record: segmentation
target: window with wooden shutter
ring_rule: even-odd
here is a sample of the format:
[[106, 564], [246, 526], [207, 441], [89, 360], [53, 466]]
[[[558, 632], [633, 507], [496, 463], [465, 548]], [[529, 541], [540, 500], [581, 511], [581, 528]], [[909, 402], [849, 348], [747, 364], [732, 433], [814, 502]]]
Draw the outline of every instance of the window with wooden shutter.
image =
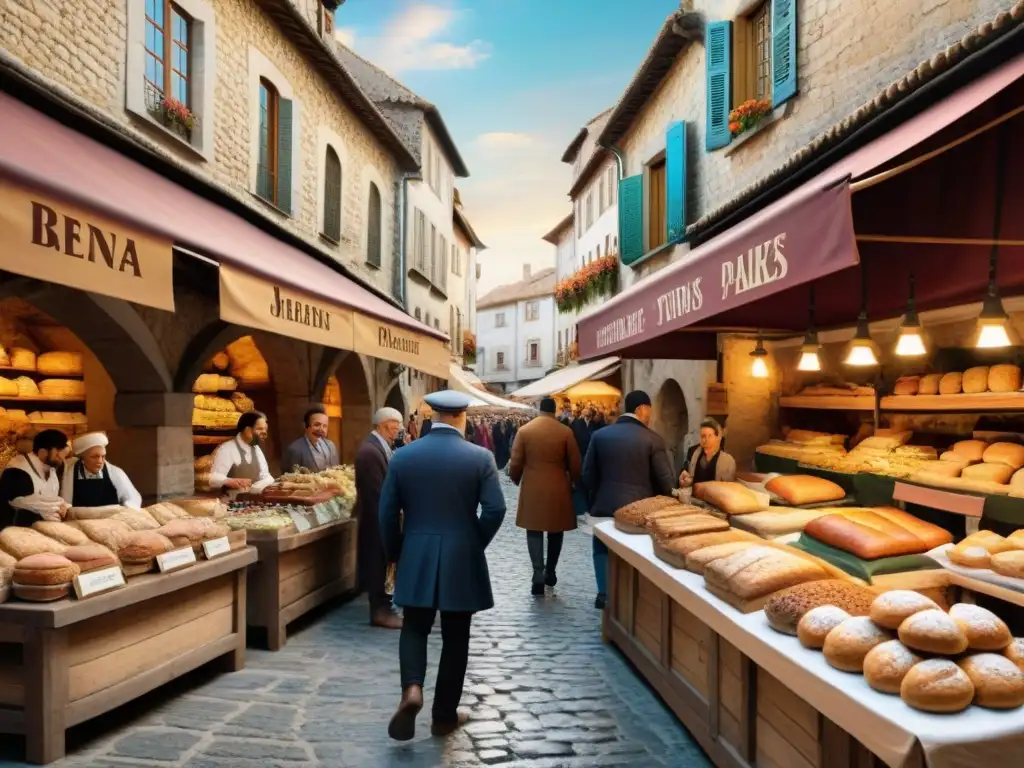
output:
[[778, 106], [794, 96], [797, 92], [798, 85], [797, 76], [797, 0], [772, 0], [771, 28], [772, 44], [771, 68], [772, 84], [772, 98], [773, 106]]
[[431, 282], [436, 282], [437, 278], [437, 230], [435, 225], [430, 224], [429, 249], [429, 262], [427, 276]]
[[605, 196], [605, 181], [602, 176], [599, 183], [599, 198], [598, 217], [604, 212], [606, 207]]
[[667, 236], [671, 242], [683, 237], [686, 226], [687, 189], [687, 154], [686, 125], [683, 121], [671, 124], [666, 135], [666, 197]]
[[292, 214], [292, 158], [293, 136], [293, 101], [279, 97], [278, 114], [277, 141], [277, 190], [276, 207], [288, 214]]
[[334, 148], [329, 145], [326, 150], [324, 185], [323, 235], [336, 242], [341, 241], [341, 205], [342, 171], [340, 160]]
[[649, 166], [648, 173], [648, 202], [649, 206], [647, 240], [647, 251], [652, 250], [664, 244], [667, 238], [666, 185], [666, 164], [664, 159]]
[[257, 173], [257, 195], [273, 204], [277, 204], [278, 146], [278, 119], [280, 99], [277, 89], [267, 80], [261, 78], [259, 94], [259, 151]]
[[618, 194], [620, 260], [627, 265], [639, 260], [644, 253], [643, 212], [643, 174], [622, 179], [619, 183]]
[[728, 118], [731, 107], [731, 48], [732, 26], [731, 21], [707, 23], [705, 38], [706, 57], [706, 149], [710, 151], [726, 146], [731, 140]]
[[447, 261], [448, 247], [447, 240], [443, 235], [439, 235], [439, 257], [440, 261], [439, 266], [436, 285], [444, 291], [447, 289]]
[[378, 267], [382, 266], [382, 204], [379, 190], [374, 182], [370, 182], [369, 192], [368, 209], [367, 262], [372, 265]]

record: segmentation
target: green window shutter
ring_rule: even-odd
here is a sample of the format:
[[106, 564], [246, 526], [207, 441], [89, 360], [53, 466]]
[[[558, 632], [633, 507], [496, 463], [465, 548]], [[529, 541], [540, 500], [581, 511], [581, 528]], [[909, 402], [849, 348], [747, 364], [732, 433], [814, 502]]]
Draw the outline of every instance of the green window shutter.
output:
[[623, 264], [629, 265], [644, 256], [643, 219], [643, 173], [620, 180], [619, 186], [619, 230], [620, 258]]
[[797, 92], [798, 83], [797, 76], [797, 0], [772, 0], [772, 94], [773, 108], [778, 106], [794, 96]]
[[292, 214], [292, 158], [293, 136], [293, 101], [282, 98], [279, 101], [278, 132], [278, 166], [277, 189], [277, 207], [288, 214]]
[[707, 23], [705, 40], [706, 50], [706, 150], [711, 151], [728, 145], [732, 139], [729, 129], [729, 115], [731, 104], [731, 53], [732, 23], [727, 21]]
[[666, 187], [667, 237], [670, 242], [682, 237], [687, 224], [686, 216], [687, 197], [686, 193], [687, 171], [687, 153], [686, 124], [680, 121], [671, 124], [666, 135]]

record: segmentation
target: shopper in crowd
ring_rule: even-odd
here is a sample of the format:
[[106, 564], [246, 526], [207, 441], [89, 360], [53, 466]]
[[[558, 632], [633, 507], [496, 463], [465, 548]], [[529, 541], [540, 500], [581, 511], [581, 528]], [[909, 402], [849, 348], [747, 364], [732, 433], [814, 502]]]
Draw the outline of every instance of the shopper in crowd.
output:
[[691, 451], [686, 467], [680, 474], [679, 483], [681, 487], [688, 487], [695, 483], [711, 481], [735, 481], [737, 468], [735, 460], [732, 456], [721, 449], [723, 427], [714, 418], [707, 418], [700, 424], [700, 444]]
[[503, 419], [496, 419], [493, 423], [491, 429], [491, 434], [496, 466], [500, 470], [505, 468], [509, 461], [510, 457], [510, 452], [509, 433], [506, 429], [505, 423]]
[[379, 514], [381, 494], [388, 468], [393, 456], [394, 442], [402, 427], [402, 414], [395, 409], [386, 407], [378, 410], [373, 417], [373, 429], [357, 450], [354, 464], [357, 496], [354, 510], [358, 525], [358, 562], [360, 588], [368, 593], [371, 626], [392, 629], [402, 629], [402, 618], [395, 611], [386, 589], [387, 567], [389, 561], [386, 557], [379, 524]]
[[429, 436], [417, 441], [394, 457], [385, 480], [380, 503], [380, 523], [385, 551], [389, 559], [398, 561], [394, 601], [403, 608], [405, 621], [399, 644], [402, 698], [387, 730], [392, 739], [404, 741], [415, 737], [415, 719], [423, 704], [423, 686], [426, 675], [427, 643], [438, 610], [441, 615], [442, 647], [433, 703], [431, 734], [445, 737], [462, 725], [466, 717], [457, 711], [462, 694], [468, 660], [472, 615], [494, 606], [485, 550], [504, 520], [506, 507], [493, 457], [463, 439], [470, 397], [458, 392], [442, 391], [426, 396], [438, 419]]
[[327, 438], [328, 428], [328, 417], [323, 407], [313, 407], [304, 414], [304, 435], [293, 442], [284, 451], [281, 463], [282, 472], [290, 472], [297, 466], [316, 472], [341, 464], [336, 445]]
[[571, 424], [573, 420], [573, 415], [570, 403], [567, 399], [563, 404], [559, 417], [559, 421], [567, 426]]
[[70, 506], [60, 495], [60, 469], [68, 447], [68, 437], [56, 429], [47, 429], [39, 432], [34, 438], [31, 453], [15, 455], [0, 474], [0, 530], [9, 526], [29, 526], [38, 521], [59, 521], [64, 519]]
[[[582, 460], [572, 431], [555, 418], [556, 403], [551, 397], [544, 397], [540, 404], [540, 415], [522, 427], [513, 446], [508, 472], [511, 480], [520, 487], [516, 525], [526, 530], [527, 547], [533, 567], [531, 591], [532, 595], [544, 595], [546, 586], [553, 587], [557, 584], [556, 570], [565, 532], [576, 528], [576, 516], [573, 508], [572, 484], [580, 479]], [[544, 536], [547, 532], [547, 561], [544, 555]]]
[[73, 507], [91, 508], [118, 505], [134, 509], [142, 509], [142, 497], [124, 471], [106, 460], [106, 449], [109, 443], [107, 435], [102, 432], [93, 432], [75, 438], [72, 443], [74, 457], [64, 461], [61, 486], [61, 496]]
[[420, 438], [426, 437], [430, 432], [433, 425], [432, 420], [430, 416], [425, 416], [422, 421], [422, 422], [419, 434]]
[[475, 437], [477, 426], [476, 420], [467, 420], [466, 433], [465, 431], [464, 439], [468, 442], [475, 443]]
[[406, 428], [406, 434], [409, 436], [410, 440], [416, 440], [419, 436], [418, 428], [415, 411], [409, 415], [409, 419]]
[[[591, 516], [595, 518], [609, 518], [621, 507], [636, 501], [658, 495], [669, 495], [675, 486], [675, 478], [662, 437], [649, 428], [651, 401], [646, 392], [638, 390], [626, 394], [623, 416], [615, 423], [593, 434], [583, 467], [582, 483], [588, 495]], [[598, 592], [594, 607], [604, 609], [607, 592], [607, 547], [595, 535], [592, 540], [594, 566]]]
[[210, 473], [209, 486], [215, 492], [223, 488], [235, 492], [246, 491], [259, 492], [274, 482], [261, 446], [266, 441], [268, 433], [268, 422], [266, 416], [258, 411], [250, 411], [241, 415], [237, 424], [235, 438], [218, 446], [213, 455], [213, 461]]
[[589, 406], [582, 410], [581, 416], [572, 422], [571, 428], [581, 456], [585, 456], [589, 447], [592, 434], [594, 430], [593, 421], [594, 412]]

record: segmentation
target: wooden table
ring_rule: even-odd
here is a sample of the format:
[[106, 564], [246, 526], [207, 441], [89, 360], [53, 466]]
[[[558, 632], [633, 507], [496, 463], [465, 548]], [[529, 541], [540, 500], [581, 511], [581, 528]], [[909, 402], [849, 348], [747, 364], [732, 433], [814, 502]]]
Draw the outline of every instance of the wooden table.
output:
[[248, 625], [266, 630], [268, 649], [278, 651], [285, 645], [287, 625], [325, 601], [356, 589], [356, 520], [348, 519], [333, 522], [301, 533], [290, 530], [271, 532], [248, 531], [248, 542], [258, 550], [258, 563], [249, 573]]
[[65, 755], [65, 730], [130, 701], [213, 660], [222, 657], [228, 672], [243, 669], [245, 656], [246, 568], [257, 559], [254, 547], [247, 548], [167, 574], [150, 574], [131, 579], [124, 588], [84, 600], [65, 599], [54, 603], [8, 602], [0, 606], [0, 733], [25, 735], [27, 761], [38, 764], [52, 763]]

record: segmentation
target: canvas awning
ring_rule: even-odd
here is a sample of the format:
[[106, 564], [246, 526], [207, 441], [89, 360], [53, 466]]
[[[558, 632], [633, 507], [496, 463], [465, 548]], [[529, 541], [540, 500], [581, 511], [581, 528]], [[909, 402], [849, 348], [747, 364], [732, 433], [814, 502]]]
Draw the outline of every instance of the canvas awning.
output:
[[521, 403], [510, 401], [476, 388], [469, 381], [465, 372], [455, 363], [451, 363], [448, 378], [449, 388], [463, 392], [471, 396], [472, 400], [470, 408], [505, 408], [519, 410], [534, 410], [531, 406]]
[[621, 390], [603, 381], [597, 380], [588, 380], [575, 385], [566, 390], [562, 394], [571, 400], [587, 398], [599, 398], [603, 399], [614, 398], [620, 398], [622, 394]]
[[512, 393], [513, 396], [528, 399], [535, 399], [563, 392], [577, 384], [592, 379], [599, 379], [608, 376], [618, 368], [620, 361], [618, 357], [606, 357], [601, 359], [562, 368]]
[[[859, 306], [859, 280], [864, 271], [856, 268], [867, 250], [880, 266], [871, 271], [871, 311], [885, 300], [885, 311], [899, 313], [906, 298], [906, 268], [894, 272], [893, 265], [915, 261], [918, 309], [932, 301], [948, 301], [956, 291], [983, 291], [987, 276], [987, 261], [972, 259], [975, 253], [913, 249], [905, 244], [889, 245], [889, 252], [872, 242], [857, 243], [863, 211], [853, 203], [865, 194], [856, 182], [897, 160], [909, 161], [906, 153], [950, 137], [941, 132], [960, 129], [960, 120], [982, 121], [1004, 113], [1010, 106], [1001, 96], [1024, 76], [1024, 55], [1019, 55], [848, 155], [789, 194], [598, 307], [578, 321], [580, 358], [588, 359], [613, 352], [623, 357], [677, 359], [691, 356], [688, 348], [721, 332], [763, 329], [788, 330], [805, 326], [807, 318], [807, 283], [815, 284], [818, 326], [855, 319]], [[875, 208], [900, 214], [905, 221], [939, 223], [966, 218], [960, 196], [946, 196], [953, 207], [940, 213], [922, 208], [925, 196], [902, 191]], [[984, 185], [980, 176], [990, 174], [989, 163], [961, 162], [968, 150], [957, 150], [944, 159], [964, 173], [949, 173], [949, 178], [965, 178]], [[1000, 282], [1017, 279], [1015, 261], [1000, 269]], [[948, 177], [921, 184], [919, 191], [950, 185]], [[1004, 239], [1014, 225], [1014, 216], [1004, 216]], [[884, 181], [877, 189], [899, 189], [899, 185]], [[976, 216], [990, 225], [992, 217]], [[1013, 143], [1010, 152], [1021, 152]]]

